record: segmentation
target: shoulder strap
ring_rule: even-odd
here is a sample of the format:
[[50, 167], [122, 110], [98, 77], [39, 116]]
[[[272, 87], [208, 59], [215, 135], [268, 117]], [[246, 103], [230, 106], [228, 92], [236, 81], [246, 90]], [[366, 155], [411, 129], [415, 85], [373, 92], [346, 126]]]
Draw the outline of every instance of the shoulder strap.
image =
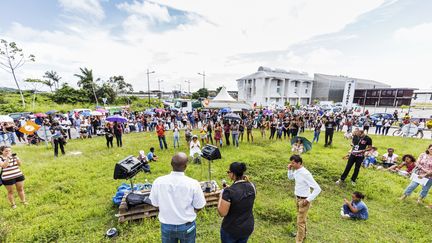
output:
[[253, 188], [254, 190], [255, 196], [256, 194], [256, 190], [255, 185], [251, 182], [249, 182]]

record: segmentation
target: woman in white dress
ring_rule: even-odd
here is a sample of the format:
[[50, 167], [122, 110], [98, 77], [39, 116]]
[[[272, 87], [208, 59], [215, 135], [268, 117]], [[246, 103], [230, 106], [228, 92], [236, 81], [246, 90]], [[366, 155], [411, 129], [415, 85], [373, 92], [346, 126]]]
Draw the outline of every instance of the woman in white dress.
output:
[[195, 154], [198, 153], [199, 156], [201, 154], [200, 143], [197, 136], [195, 134], [192, 138], [192, 141], [190, 143], [190, 158], [191, 156], [193, 160]]

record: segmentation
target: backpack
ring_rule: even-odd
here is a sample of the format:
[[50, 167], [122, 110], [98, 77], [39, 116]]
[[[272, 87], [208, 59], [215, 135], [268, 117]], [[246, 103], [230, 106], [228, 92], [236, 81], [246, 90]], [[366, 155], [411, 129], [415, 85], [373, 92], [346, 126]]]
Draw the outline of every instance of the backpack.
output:
[[130, 208], [144, 204], [148, 204], [152, 206], [151, 201], [149, 198], [150, 193], [145, 193], [145, 194], [130, 192], [126, 197], [126, 201], [128, 209], [130, 209]]

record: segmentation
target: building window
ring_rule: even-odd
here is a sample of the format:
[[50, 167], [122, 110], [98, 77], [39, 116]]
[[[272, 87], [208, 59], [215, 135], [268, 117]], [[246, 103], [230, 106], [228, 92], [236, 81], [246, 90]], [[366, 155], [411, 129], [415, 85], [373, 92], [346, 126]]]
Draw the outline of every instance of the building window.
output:
[[298, 87], [298, 83], [300, 82], [295, 81], [295, 83], [294, 87]]
[[308, 94], [308, 89], [305, 89], [305, 94]]
[[430, 96], [430, 100], [432, 100], [432, 93]]
[[277, 87], [276, 91], [279, 95], [280, 93], [280, 87]]

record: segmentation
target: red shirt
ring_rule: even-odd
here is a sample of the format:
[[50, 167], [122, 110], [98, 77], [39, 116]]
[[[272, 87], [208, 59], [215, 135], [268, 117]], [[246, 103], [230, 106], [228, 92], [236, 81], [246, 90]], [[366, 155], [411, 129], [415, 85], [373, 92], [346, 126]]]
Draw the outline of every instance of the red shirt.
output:
[[163, 125], [157, 125], [156, 128], [156, 130], [158, 137], [162, 137], [165, 136], [164, 133], [165, 132], [164, 127]]

